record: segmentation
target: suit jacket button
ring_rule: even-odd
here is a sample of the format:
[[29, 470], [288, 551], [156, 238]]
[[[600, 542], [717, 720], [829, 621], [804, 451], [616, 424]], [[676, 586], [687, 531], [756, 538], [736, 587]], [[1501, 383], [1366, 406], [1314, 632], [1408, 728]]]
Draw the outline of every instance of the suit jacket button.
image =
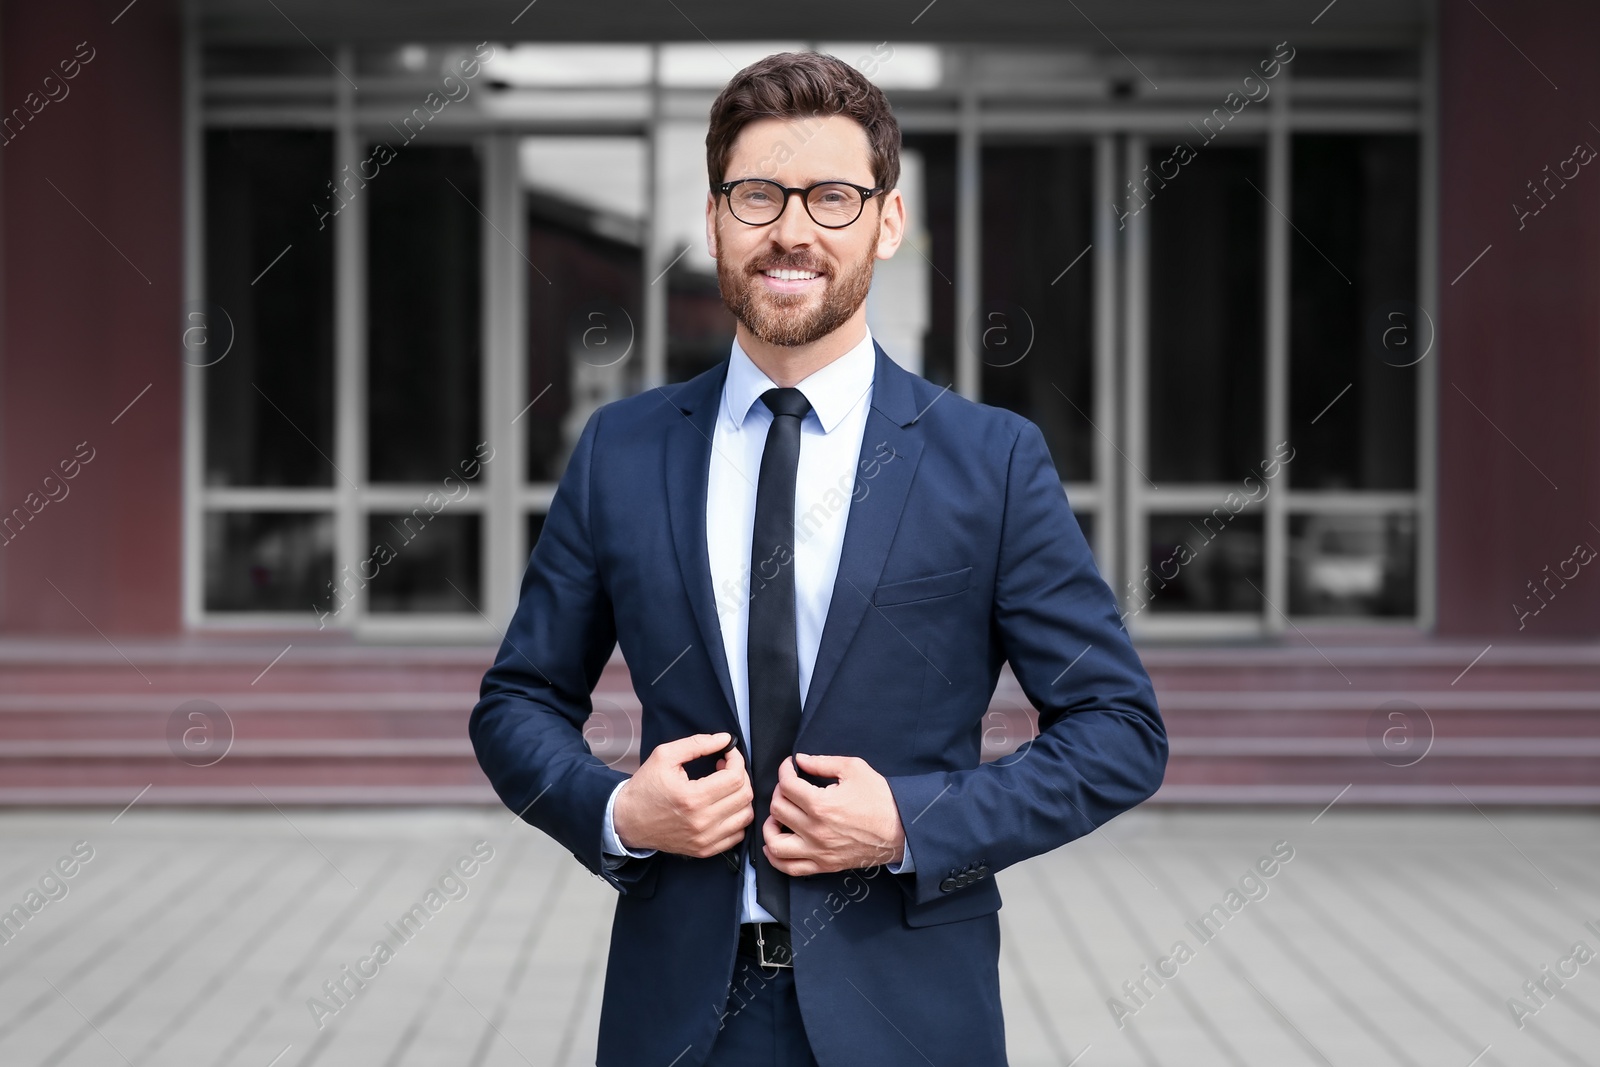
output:
[[939, 887], [942, 892], [950, 892], [959, 887], [955, 878], [947, 877], [940, 882]]

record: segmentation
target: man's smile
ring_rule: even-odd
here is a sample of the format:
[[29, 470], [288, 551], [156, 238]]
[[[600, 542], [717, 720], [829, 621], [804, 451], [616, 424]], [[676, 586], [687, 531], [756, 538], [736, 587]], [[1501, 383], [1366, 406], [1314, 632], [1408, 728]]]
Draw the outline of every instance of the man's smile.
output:
[[775, 292], [805, 292], [826, 277], [817, 271], [770, 268], [760, 272], [768, 289]]

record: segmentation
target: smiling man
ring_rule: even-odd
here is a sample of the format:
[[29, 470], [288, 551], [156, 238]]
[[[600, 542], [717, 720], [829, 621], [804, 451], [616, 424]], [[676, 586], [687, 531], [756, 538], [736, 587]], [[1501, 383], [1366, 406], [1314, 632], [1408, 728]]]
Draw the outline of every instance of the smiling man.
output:
[[[600, 1026], [600, 1067], [1005, 1064], [999, 982], [998, 871], [1080, 837], [1153, 794], [1164, 776], [1168, 743], [1152, 689], [1069, 506], [1039, 428], [1017, 414], [966, 400], [899, 367], [869, 335], [864, 308], [875, 261], [893, 256], [904, 238], [898, 127], [884, 95], [853, 67], [818, 53], [779, 53], [740, 71], [714, 102], [707, 137], [706, 239], [738, 330], [728, 358], [696, 378], [601, 407], [582, 430], [523, 580], [520, 602], [470, 721], [479, 762], [503, 801], [618, 891]], [[641, 767], [630, 777], [595, 758], [582, 738], [593, 686], [619, 644], [641, 703]], [[981, 763], [984, 715], [1006, 662], [1039, 714], [1039, 734], [1004, 759]]]

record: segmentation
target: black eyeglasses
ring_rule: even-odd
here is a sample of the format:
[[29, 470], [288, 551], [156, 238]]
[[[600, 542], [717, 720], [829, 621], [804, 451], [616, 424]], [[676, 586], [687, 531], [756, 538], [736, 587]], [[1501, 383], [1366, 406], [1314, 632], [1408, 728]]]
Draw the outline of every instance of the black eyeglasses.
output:
[[820, 182], [807, 187], [787, 187], [775, 181], [764, 179], [741, 179], [722, 183], [714, 188], [728, 199], [730, 211], [739, 222], [754, 226], [770, 224], [782, 215], [791, 194], [800, 194], [810, 217], [820, 226], [837, 229], [849, 226], [859, 218], [867, 200], [883, 192], [883, 188], [869, 188], [841, 181]]

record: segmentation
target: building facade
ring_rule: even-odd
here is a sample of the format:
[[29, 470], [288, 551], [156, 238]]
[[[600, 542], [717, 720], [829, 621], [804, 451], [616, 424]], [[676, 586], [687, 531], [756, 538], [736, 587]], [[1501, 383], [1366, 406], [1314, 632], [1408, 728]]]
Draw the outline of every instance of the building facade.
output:
[[929, 5], [921, 13], [825, 3], [780, 12], [717, 5], [461, 5], [143, 0], [136, 5], [3, 5], [0, 175], [4, 317], [0, 338], [0, 632], [12, 641], [124, 645], [479, 649], [497, 639], [571, 445], [589, 412], [609, 400], [691, 376], [725, 356], [732, 332], [703, 242], [705, 112], [728, 75], [768, 51], [817, 47], [855, 64], [889, 93], [903, 127], [912, 240], [876, 275], [868, 321], [891, 357], [962, 395], [1019, 410], [1044, 428], [1068, 496], [1136, 639], [1151, 650], [1411, 648], [1453, 664], [1458, 646], [1582, 645], [1600, 635], [1600, 600], [1580, 571], [1600, 539], [1599, 200], [1584, 191], [1600, 132], [1600, 76], [1586, 56], [1600, 13], [1570, 0], [1469, 5], [1350, 0], [1294, 13], [1266, 2]]

